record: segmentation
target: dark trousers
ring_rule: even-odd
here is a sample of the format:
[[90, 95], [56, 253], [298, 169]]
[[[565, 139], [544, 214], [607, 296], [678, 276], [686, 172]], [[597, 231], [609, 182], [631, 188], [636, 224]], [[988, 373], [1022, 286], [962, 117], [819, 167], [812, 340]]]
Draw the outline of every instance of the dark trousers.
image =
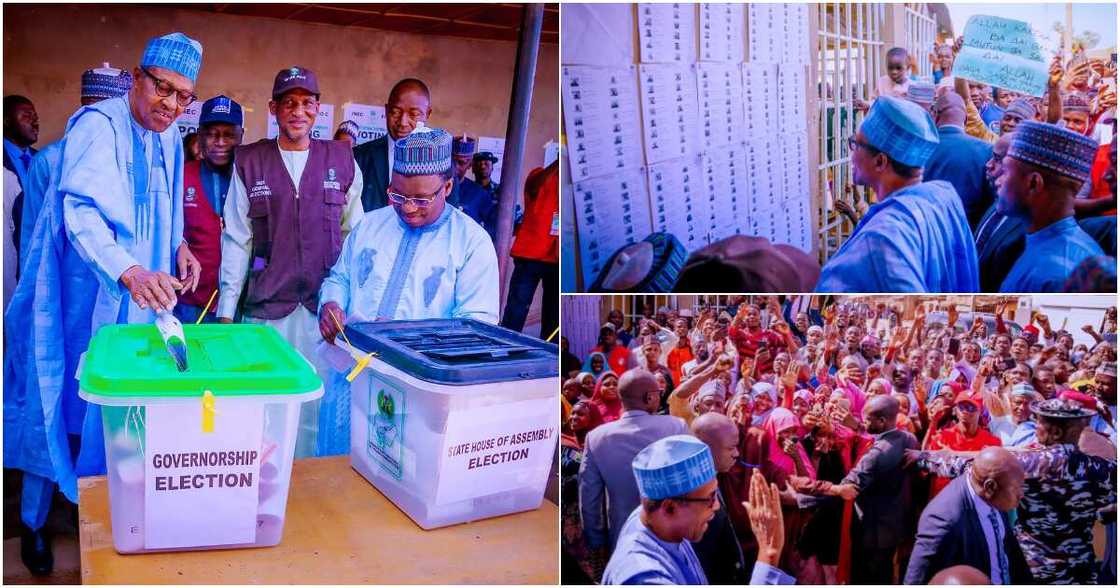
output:
[[857, 546], [853, 551], [851, 570], [851, 584], [873, 584], [886, 585], [895, 584], [894, 573], [894, 558], [896, 547], [881, 549], [861, 548]]
[[501, 323], [503, 327], [520, 332], [524, 327], [525, 321], [539, 282], [543, 286], [541, 312], [541, 332], [539, 337], [543, 339], [550, 336], [558, 326], [559, 288], [559, 268], [558, 264], [520, 258], [513, 258], [514, 268], [511, 276], [506, 306]]

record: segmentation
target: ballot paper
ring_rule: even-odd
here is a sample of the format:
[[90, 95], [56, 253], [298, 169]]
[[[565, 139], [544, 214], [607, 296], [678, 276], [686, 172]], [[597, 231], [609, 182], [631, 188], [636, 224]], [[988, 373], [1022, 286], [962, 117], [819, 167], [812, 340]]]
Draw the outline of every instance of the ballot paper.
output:
[[639, 69], [639, 76], [642, 111], [644, 124], [645, 160], [649, 164], [695, 154], [695, 143], [698, 139], [698, 109], [696, 75], [691, 65], [654, 64], [642, 64]]
[[638, 4], [638, 29], [640, 48], [641, 63], [673, 63], [688, 64], [696, 61], [696, 5], [689, 3], [674, 3], [670, 4]]
[[612, 174], [573, 183], [573, 197], [579, 241], [581, 268], [585, 287], [589, 287], [605, 266], [615, 251], [624, 246], [645, 239], [653, 230], [650, 223], [650, 199], [646, 184], [646, 169], [637, 167]]
[[700, 60], [705, 61], [739, 63], [743, 61], [745, 47], [743, 34], [745, 22], [742, 4], [704, 3], [699, 5], [699, 34]]
[[643, 164], [642, 143], [642, 128], [639, 115], [635, 66], [613, 67], [570, 66], [566, 65], [562, 69], [563, 104], [569, 166], [572, 180], [576, 182], [638, 168]]
[[725, 145], [739, 141], [746, 135], [746, 125], [744, 116], [741, 71], [737, 64], [725, 63], [700, 63], [695, 66], [699, 107], [699, 144], [709, 148]]

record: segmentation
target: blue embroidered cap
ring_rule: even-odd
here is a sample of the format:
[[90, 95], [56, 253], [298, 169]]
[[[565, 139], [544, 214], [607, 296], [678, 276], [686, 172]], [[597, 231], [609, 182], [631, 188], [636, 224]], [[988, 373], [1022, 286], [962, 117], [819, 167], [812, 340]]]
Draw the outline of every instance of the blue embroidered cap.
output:
[[1009, 156], [1084, 182], [1090, 178], [1091, 169], [1099, 144], [1093, 139], [1056, 125], [1034, 121], [1024, 121], [1017, 126], [1007, 153]]
[[243, 116], [242, 107], [235, 101], [225, 95], [220, 95], [209, 99], [202, 104], [199, 120], [199, 126], [214, 123], [224, 123], [239, 126], [243, 126]]
[[341, 132], [345, 133], [351, 137], [355, 143], [357, 143], [360, 130], [358, 125], [359, 124], [352, 120], [345, 120], [337, 127], [336, 133]]
[[141, 58], [140, 65], [159, 67], [173, 71], [195, 82], [201, 65], [202, 57], [202, 46], [199, 42], [188, 37], [182, 33], [177, 32], [154, 38], [149, 41]]
[[406, 176], [437, 175], [449, 172], [451, 168], [452, 136], [444, 129], [430, 128], [418, 123], [415, 129], [407, 136], [395, 142], [394, 151], [393, 172]]
[[923, 167], [939, 143], [939, 136], [933, 118], [920, 106], [907, 100], [888, 96], [880, 96], [873, 104], [867, 116], [861, 124], [860, 129], [870, 145], [901, 164], [913, 167]]
[[935, 100], [936, 87], [934, 84], [925, 82], [912, 81], [908, 86], [906, 95], [906, 99], [927, 107]]
[[663, 438], [648, 445], [635, 456], [632, 466], [640, 494], [644, 498], [654, 500], [682, 496], [697, 489], [716, 477], [714, 462], [709, 447], [694, 436], [681, 434]]
[[125, 70], [110, 67], [109, 63], [103, 63], [101, 67], [87, 70], [82, 74], [81, 83], [81, 98], [109, 99], [125, 94], [131, 88], [132, 82], [131, 74]]

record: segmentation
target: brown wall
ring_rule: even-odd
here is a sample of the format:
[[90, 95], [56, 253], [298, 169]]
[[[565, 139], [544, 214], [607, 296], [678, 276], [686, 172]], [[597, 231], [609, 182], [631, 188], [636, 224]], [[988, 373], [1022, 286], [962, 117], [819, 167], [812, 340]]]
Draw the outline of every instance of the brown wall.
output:
[[[78, 106], [81, 73], [106, 61], [115, 67], [134, 67], [148, 38], [178, 30], [203, 43], [203, 61], [196, 92], [203, 99], [223, 92], [246, 107], [246, 142], [265, 136], [268, 98], [276, 71], [297, 64], [317, 73], [324, 102], [336, 105], [335, 125], [340, 123], [343, 103], [384, 104], [392, 84], [404, 77], [417, 77], [429, 84], [434, 98], [430, 125], [472, 135], [504, 137], [515, 63], [516, 43], [413, 34], [136, 5], [4, 5], [4, 55], [3, 94], [25, 94], [36, 104], [41, 126], [39, 147], [59, 138], [70, 115]], [[558, 137], [558, 46], [540, 46], [523, 176], [543, 162], [543, 144]]]

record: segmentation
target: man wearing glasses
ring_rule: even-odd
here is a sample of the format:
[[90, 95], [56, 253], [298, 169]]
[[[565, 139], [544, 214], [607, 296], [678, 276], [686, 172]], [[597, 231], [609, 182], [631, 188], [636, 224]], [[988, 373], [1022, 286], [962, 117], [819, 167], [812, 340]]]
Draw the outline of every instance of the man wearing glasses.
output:
[[[345, 239], [340, 256], [321, 285], [318, 329], [324, 339], [333, 344], [341, 326], [350, 321], [469, 318], [497, 324], [499, 295], [499, 278], [496, 254], [487, 232], [462, 211], [446, 202], [452, 188], [452, 136], [445, 130], [425, 127], [421, 122], [411, 133], [395, 142], [391, 180], [386, 193], [389, 205], [367, 212], [361, 224]], [[333, 426], [324, 419], [320, 426], [320, 455], [342, 454], [350, 451], [350, 433], [342, 426]], [[350, 404], [344, 391], [348, 383], [336, 377], [322, 398], [323, 414], [335, 414], [327, 408], [336, 403]]]
[[[240, 302], [245, 322], [271, 325], [308, 360], [315, 362], [317, 345], [321, 342], [317, 316], [320, 284], [338, 257], [344, 236], [362, 219], [361, 195], [363, 180], [348, 142], [314, 139], [310, 136], [318, 113], [320, 93], [315, 73], [299, 66], [283, 69], [275, 77], [269, 108], [280, 130], [276, 139], [264, 139], [236, 149], [233, 175], [225, 205], [221, 253], [220, 290], [217, 313], [220, 322], [232, 322]], [[304, 457], [315, 453], [318, 424], [318, 401], [303, 404], [295, 456]]]
[[866, 213], [848, 239], [822, 269], [816, 292], [976, 292], [979, 286], [976, 248], [961, 199], [952, 185], [944, 181], [922, 182], [923, 168], [939, 144], [937, 129], [930, 115], [914, 102], [882, 95], [875, 102], [854, 136], [848, 138], [854, 184], [871, 187], [879, 200]]
[[[20, 335], [8, 338], [5, 378], [5, 466], [26, 471], [24, 499], [34, 497], [46, 503], [24, 504], [24, 511], [37, 510], [44, 518], [53, 494], [49, 486], [56, 483], [68, 500], [77, 503], [77, 477], [106, 471], [100, 409], [79, 399], [75, 371], [91, 337], [102, 325], [154, 323], [157, 310], [172, 310], [178, 291], [194, 289], [201, 268], [183, 239], [182, 193], [184, 157], [179, 129], [172, 123], [195, 98], [193, 91], [202, 60], [202, 44], [178, 32], [149, 40], [133, 76], [136, 80], [127, 94], [86, 104], [69, 119], [63, 140], [55, 195], [44, 200], [41, 219], [29, 244], [30, 255], [23, 267], [26, 286], [17, 291], [10, 306], [8, 327]], [[34, 573], [49, 573], [53, 563], [49, 543], [38, 528], [23, 545], [23, 557]]]

